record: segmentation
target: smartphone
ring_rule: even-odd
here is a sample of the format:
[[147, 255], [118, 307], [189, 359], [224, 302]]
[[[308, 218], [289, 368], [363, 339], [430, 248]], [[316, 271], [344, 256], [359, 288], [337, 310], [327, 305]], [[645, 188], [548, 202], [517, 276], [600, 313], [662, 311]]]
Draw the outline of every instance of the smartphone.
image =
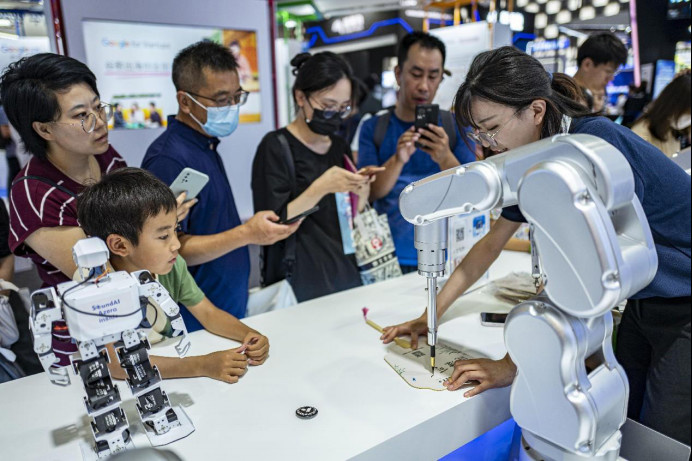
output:
[[497, 313], [481, 312], [481, 324], [485, 326], [504, 326], [506, 319], [508, 314], [504, 313]]
[[178, 176], [173, 182], [170, 187], [176, 197], [183, 192], [187, 192], [186, 201], [196, 197], [209, 180], [208, 175], [188, 167], [187, 167], [182, 170]]
[[279, 224], [289, 225], [294, 223], [303, 218], [319, 210], [319, 206], [316, 206], [303, 212], [289, 219], [283, 221], [279, 221]]
[[[415, 109], [415, 117], [414, 126], [417, 131], [420, 128], [427, 128], [428, 124], [438, 125], [439, 109], [439, 105], [435, 104], [425, 104], [423, 105], [417, 105]], [[415, 146], [419, 148], [424, 147], [417, 142], [416, 141]]]

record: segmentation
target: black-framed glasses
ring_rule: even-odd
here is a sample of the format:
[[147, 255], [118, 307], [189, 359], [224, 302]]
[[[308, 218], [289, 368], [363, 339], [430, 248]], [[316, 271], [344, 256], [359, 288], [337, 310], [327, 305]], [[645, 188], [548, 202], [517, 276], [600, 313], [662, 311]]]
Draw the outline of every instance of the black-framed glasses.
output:
[[475, 131], [468, 132], [467, 135], [471, 140], [482, 145], [486, 147], [493, 148], [497, 147], [498, 144], [495, 138], [500, 131], [520, 112], [526, 108], [522, 107], [514, 112], [510, 118], [506, 121], [492, 133], [488, 132], [483, 132], [479, 130]]
[[188, 94], [195, 97], [205, 99], [209, 101], [214, 101], [215, 107], [224, 108], [235, 106], [241, 106], [246, 103], [248, 98], [249, 92], [241, 89], [236, 93], [229, 97], [222, 97], [217, 99], [213, 98], [187, 91], [185, 92]]
[[85, 117], [81, 118], [80, 123], [61, 122], [55, 121], [50, 123], [74, 126], [81, 126], [81, 127], [85, 133], [89, 134], [93, 132], [96, 126], [97, 116], [106, 124], [113, 117], [114, 109], [109, 103], [101, 102], [95, 112], [89, 112]]
[[[339, 109], [331, 107], [327, 108], [323, 108], [319, 107], [317, 109], [322, 111], [323, 115], [326, 119], [330, 119], [337, 115], [341, 118], [345, 119], [351, 114], [352, 110], [351, 104]], [[315, 109], [310, 102], [308, 97], [308, 103], [313, 110]]]

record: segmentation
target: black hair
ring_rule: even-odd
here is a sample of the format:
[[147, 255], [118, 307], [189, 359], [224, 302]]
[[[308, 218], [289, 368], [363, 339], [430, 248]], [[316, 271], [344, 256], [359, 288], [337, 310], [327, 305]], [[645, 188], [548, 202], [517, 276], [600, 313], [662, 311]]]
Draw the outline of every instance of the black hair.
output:
[[48, 143], [32, 127], [33, 122], [49, 122], [58, 120], [62, 114], [56, 93], [66, 92], [75, 85], [87, 84], [95, 94], [99, 95], [96, 83], [96, 77], [86, 65], [76, 59], [51, 53], [42, 53], [20, 59], [9, 65], [0, 78], [0, 99], [3, 103], [8, 118], [21, 137], [27, 151], [41, 159], [46, 158]]
[[441, 52], [442, 58], [442, 64], [444, 68], [445, 58], [446, 60], [446, 48], [444, 43], [438, 38], [425, 32], [415, 31], [404, 36], [399, 43], [397, 51], [398, 65], [401, 69], [408, 56], [409, 49], [415, 44], [419, 44], [421, 48], [433, 49], [437, 49]]
[[590, 58], [595, 65], [613, 63], [618, 67], [626, 63], [628, 54], [626, 47], [618, 37], [608, 31], [591, 35], [578, 49], [577, 56], [577, 63], [580, 67], [584, 59]]
[[459, 88], [454, 99], [454, 109], [458, 122], [462, 126], [472, 126], [478, 128], [471, 114], [471, 107], [474, 98], [480, 98], [514, 108], [518, 110], [529, 106], [532, 101], [539, 99], [546, 101], [546, 112], [542, 126], [541, 139], [561, 132], [562, 116], [578, 117], [591, 114], [583, 102], [584, 98], [580, 88], [569, 76], [559, 73], [549, 74], [538, 60], [511, 46], [506, 46], [494, 50], [481, 53], [474, 58], [464, 82]]
[[203, 72], [205, 68], [215, 72], [232, 71], [237, 69], [238, 65], [233, 55], [228, 48], [214, 42], [204, 40], [191, 45], [185, 48], [178, 53], [174, 59], [172, 69], [172, 78], [176, 91], [195, 91], [204, 84], [204, 76]]
[[79, 223], [87, 235], [100, 238], [105, 241], [109, 235], [116, 234], [125, 238], [136, 246], [147, 219], [157, 216], [161, 212], [175, 212], [177, 205], [175, 196], [169, 187], [148, 171], [132, 167], [128, 167], [116, 170], [106, 175], [97, 183], [84, 189], [78, 200], [77, 210]]
[[647, 120], [649, 130], [656, 139], [663, 141], [667, 139], [672, 129], [671, 122], [677, 120], [680, 116], [691, 113], [691, 107], [692, 79], [689, 70], [682, 73], [672, 80], [662, 91], [658, 97], [649, 106], [639, 120]]
[[300, 53], [293, 58], [290, 63], [294, 68], [292, 72], [296, 77], [293, 87], [293, 94], [294, 104], [296, 101], [295, 93], [297, 89], [303, 92], [307, 98], [313, 93], [327, 89], [333, 86], [342, 78], [346, 78], [351, 83], [352, 91], [352, 101], [356, 86], [351, 67], [345, 59], [335, 53], [329, 52], [321, 52], [314, 55], [307, 53]]

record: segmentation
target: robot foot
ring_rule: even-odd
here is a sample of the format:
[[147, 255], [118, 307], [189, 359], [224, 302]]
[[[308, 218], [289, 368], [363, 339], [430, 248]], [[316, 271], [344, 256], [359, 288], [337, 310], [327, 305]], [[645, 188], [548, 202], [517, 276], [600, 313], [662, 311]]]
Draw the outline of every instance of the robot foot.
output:
[[[97, 447], [92, 443], [83, 440], [79, 443], [83, 461], [96, 461], [105, 459], [114, 454], [108, 447], [106, 442], [106, 446]], [[135, 449], [135, 446], [130, 436], [124, 442], [124, 447], [120, 451]], [[97, 451], [98, 447], [102, 450]]]
[[164, 432], [160, 430], [156, 431], [154, 425], [151, 421], [143, 421], [143, 425], [147, 436], [152, 446], [161, 446], [169, 444], [185, 437], [194, 432], [195, 428], [190, 419], [181, 406], [176, 406], [168, 409], [166, 416], [168, 420], [168, 430]]

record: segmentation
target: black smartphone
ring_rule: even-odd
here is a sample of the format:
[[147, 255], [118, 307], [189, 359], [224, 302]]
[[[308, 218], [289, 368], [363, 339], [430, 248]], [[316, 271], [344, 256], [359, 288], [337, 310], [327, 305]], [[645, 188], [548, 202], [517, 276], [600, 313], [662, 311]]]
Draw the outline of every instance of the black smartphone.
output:
[[[427, 128], [428, 124], [438, 125], [439, 109], [439, 105], [435, 104], [424, 104], [422, 105], [417, 105], [415, 109], [415, 117], [414, 126], [417, 131], [420, 128]], [[416, 147], [420, 148], [423, 146], [416, 142], [415, 145]]]
[[481, 324], [485, 326], [503, 326], [506, 320], [508, 314], [504, 313], [497, 313], [481, 312]]
[[294, 223], [303, 218], [319, 210], [319, 206], [316, 206], [303, 212], [289, 219], [283, 221], [279, 221], [279, 224], [289, 225]]

